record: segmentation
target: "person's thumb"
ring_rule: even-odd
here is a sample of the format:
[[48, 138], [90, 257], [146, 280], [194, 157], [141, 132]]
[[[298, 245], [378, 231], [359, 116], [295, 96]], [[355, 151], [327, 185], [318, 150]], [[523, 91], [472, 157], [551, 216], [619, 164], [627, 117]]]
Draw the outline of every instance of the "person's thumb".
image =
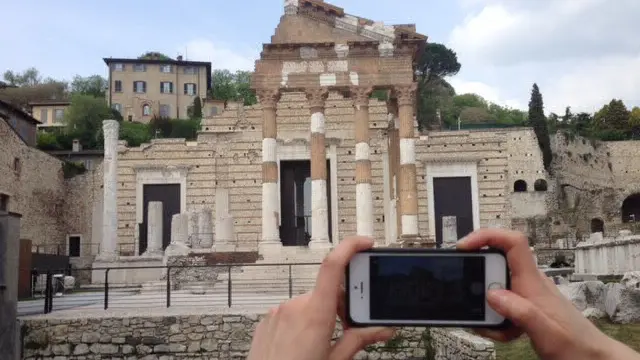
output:
[[369, 328], [358, 328], [346, 330], [343, 335], [333, 346], [328, 360], [351, 360], [358, 352], [367, 346], [378, 342], [387, 341], [394, 336], [394, 329], [377, 327], [373, 327]]
[[543, 312], [543, 311], [530, 301], [520, 296], [513, 292], [506, 290], [490, 290], [487, 295], [488, 304], [498, 313], [513, 322], [513, 324], [522, 329], [530, 336], [548, 333], [550, 329], [554, 327], [552, 321]]

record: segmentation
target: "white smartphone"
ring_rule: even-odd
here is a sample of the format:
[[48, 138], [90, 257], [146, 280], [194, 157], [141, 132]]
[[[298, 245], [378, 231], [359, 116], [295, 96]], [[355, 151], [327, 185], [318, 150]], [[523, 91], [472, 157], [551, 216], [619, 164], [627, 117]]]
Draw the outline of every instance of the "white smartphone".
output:
[[420, 326], [497, 328], [507, 326], [508, 321], [487, 305], [486, 294], [489, 289], [509, 289], [510, 285], [508, 267], [506, 257], [502, 252], [495, 250], [466, 251], [431, 249], [372, 249], [355, 255], [348, 265], [346, 277], [346, 300], [348, 312], [347, 319], [351, 326]]

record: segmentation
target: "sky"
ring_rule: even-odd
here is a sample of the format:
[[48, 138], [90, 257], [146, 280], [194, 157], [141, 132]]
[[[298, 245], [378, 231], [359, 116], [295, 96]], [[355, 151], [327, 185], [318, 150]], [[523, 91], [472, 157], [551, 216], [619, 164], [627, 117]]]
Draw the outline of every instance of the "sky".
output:
[[[347, 13], [391, 24], [415, 23], [419, 32], [428, 36], [430, 41], [445, 44], [457, 53], [463, 69], [449, 80], [459, 93], [473, 92], [499, 104], [526, 110], [532, 84], [537, 82], [544, 97], [546, 112], [564, 113], [565, 106], [571, 106], [574, 111], [594, 112], [613, 98], [621, 99], [629, 106], [640, 106], [640, 13], [640, 0], [333, 0], [332, 4], [342, 7]], [[32, 66], [37, 68], [43, 76], [69, 80], [75, 75], [107, 74], [104, 57], [136, 57], [147, 51], [158, 51], [174, 57], [180, 54], [193, 61], [212, 61], [214, 69], [252, 70], [263, 43], [268, 42], [283, 12], [284, 0], [249, 0], [241, 1], [203, 0], [175, 1], [163, 0], [145, 1], [111, 0], [107, 2], [72, 0], [57, 2], [42, 0], [7, 1], [2, 5], [4, 34], [0, 39], [0, 71], [11, 70], [20, 71]]]

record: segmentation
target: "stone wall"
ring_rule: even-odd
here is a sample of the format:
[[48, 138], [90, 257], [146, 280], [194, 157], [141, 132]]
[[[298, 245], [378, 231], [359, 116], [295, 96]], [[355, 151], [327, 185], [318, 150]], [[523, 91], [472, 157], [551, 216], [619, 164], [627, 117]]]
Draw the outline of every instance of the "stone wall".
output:
[[640, 268], [640, 236], [635, 236], [622, 235], [613, 239], [605, 239], [601, 242], [584, 242], [577, 245], [575, 249], [575, 270], [576, 274], [615, 275], [621, 275], [627, 272], [636, 270]]
[[[160, 316], [156, 317], [61, 319], [34, 318], [21, 321], [24, 333], [23, 348], [25, 360], [42, 360], [63, 357], [67, 359], [100, 359], [105, 357], [131, 359], [199, 359], [212, 358], [219, 359], [246, 358], [250, 348], [253, 331], [261, 317], [257, 315], [193, 315], [189, 316]], [[366, 351], [357, 354], [356, 359], [399, 359], [424, 358], [432, 347], [436, 359], [479, 360], [495, 358], [493, 344], [463, 331], [435, 329], [428, 335], [422, 329], [407, 328], [398, 330], [397, 337], [384, 344], [367, 347]], [[341, 332], [339, 325], [333, 337], [339, 336]]]

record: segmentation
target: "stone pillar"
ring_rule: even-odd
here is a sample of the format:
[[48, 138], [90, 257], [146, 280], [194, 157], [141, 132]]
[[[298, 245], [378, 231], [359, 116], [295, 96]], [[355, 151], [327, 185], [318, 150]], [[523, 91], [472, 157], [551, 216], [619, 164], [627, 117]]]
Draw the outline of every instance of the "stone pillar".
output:
[[20, 333], [17, 318], [17, 310], [19, 287], [20, 227], [21, 216], [17, 214], [0, 211], [0, 352], [2, 355], [2, 359], [12, 360], [16, 360], [20, 358]]
[[395, 86], [394, 91], [398, 101], [400, 152], [399, 184], [400, 202], [401, 224], [401, 238], [408, 239], [418, 238], [418, 199], [417, 195], [416, 170], [415, 140], [414, 131], [414, 115], [416, 83], [409, 85], [403, 85]]
[[113, 261], [117, 259], [118, 255], [117, 251], [118, 231], [117, 194], [118, 149], [119, 125], [117, 120], [105, 120], [103, 123], [104, 145], [103, 180], [103, 207], [101, 244], [97, 260], [102, 261]]
[[326, 146], [325, 141], [325, 119], [324, 112], [325, 102], [328, 96], [328, 91], [325, 87], [307, 90], [306, 94], [309, 104], [311, 119], [311, 133], [310, 137], [311, 159], [311, 177], [312, 231], [309, 247], [322, 249], [331, 247], [328, 230], [329, 226], [328, 211], [327, 186]]
[[389, 126], [388, 131], [389, 142], [388, 153], [390, 168], [390, 191], [392, 199], [392, 217], [388, 220], [393, 223], [392, 227], [394, 236], [392, 241], [397, 242], [402, 224], [400, 214], [402, 214], [399, 190], [400, 155], [399, 140], [399, 129], [398, 108], [397, 99], [393, 98], [388, 100], [387, 105]]
[[190, 209], [187, 214], [188, 222], [187, 232], [188, 236], [187, 245], [191, 246], [194, 249], [199, 248], [200, 241], [198, 225], [198, 212], [194, 209]]
[[198, 214], [198, 230], [200, 241], [200, 248], [206, 249], [208, 248], [212, 248], [213, 244], [213, 232], [212, 217], [212, 213], [211, 209], [207, 208], [203, 208]]
[[276, 89], [265, 89], [257, 92], [262, 109], [263, 122], [262, 129], [263, 135], [262, 150], [262, 235], [259, 246], [261, 250], [268, 248], [274, 248], [279, 249], [282, 245], [279, 233], [280, 213], [279, 215], [278, 182], [279, 174], [277, 150], [277, 105], [280, 98], [280, 92]]
[[373, 237], [374, 226], [371, 175], [370, 146], [369, 142], [370, 138], [369, 129], [369, 99], [372, 89], [363, 87], [352, 87], [351, 94], [355, 111], [355, 139], [356, 145], [355, 152], [356, 170], [355, 174], [356, 188], [356, 219], [357, 227], [356, 234], [362, 236]]
[[234, 236], [234, 221], [229, 211], [229, 191], [225, 188], [216, 188], [215, 207], [215, 234], [214, 247], [215, 251], [224, 252], [235, 251]]
[[186, 244], [188, 240], [188, 214], [181, 213], [183, 214], [173, 214], [171, 222], [171, 242], [165, 251], [165, 255], [170, 256], [184, 255], [188, 255], [190, 248]]
[[153, 201], [148, 203], [147, 230], [147, 248], [144, 254], [146, 256], [157, 256], [163, 254], [163, 248], [162, 244], [163, 236], [163, 202]]
[[442, 247], [447, 248], [455, 247], [458, 240], [457, 229], [457, 220], [456, 216], [442, 216]]

